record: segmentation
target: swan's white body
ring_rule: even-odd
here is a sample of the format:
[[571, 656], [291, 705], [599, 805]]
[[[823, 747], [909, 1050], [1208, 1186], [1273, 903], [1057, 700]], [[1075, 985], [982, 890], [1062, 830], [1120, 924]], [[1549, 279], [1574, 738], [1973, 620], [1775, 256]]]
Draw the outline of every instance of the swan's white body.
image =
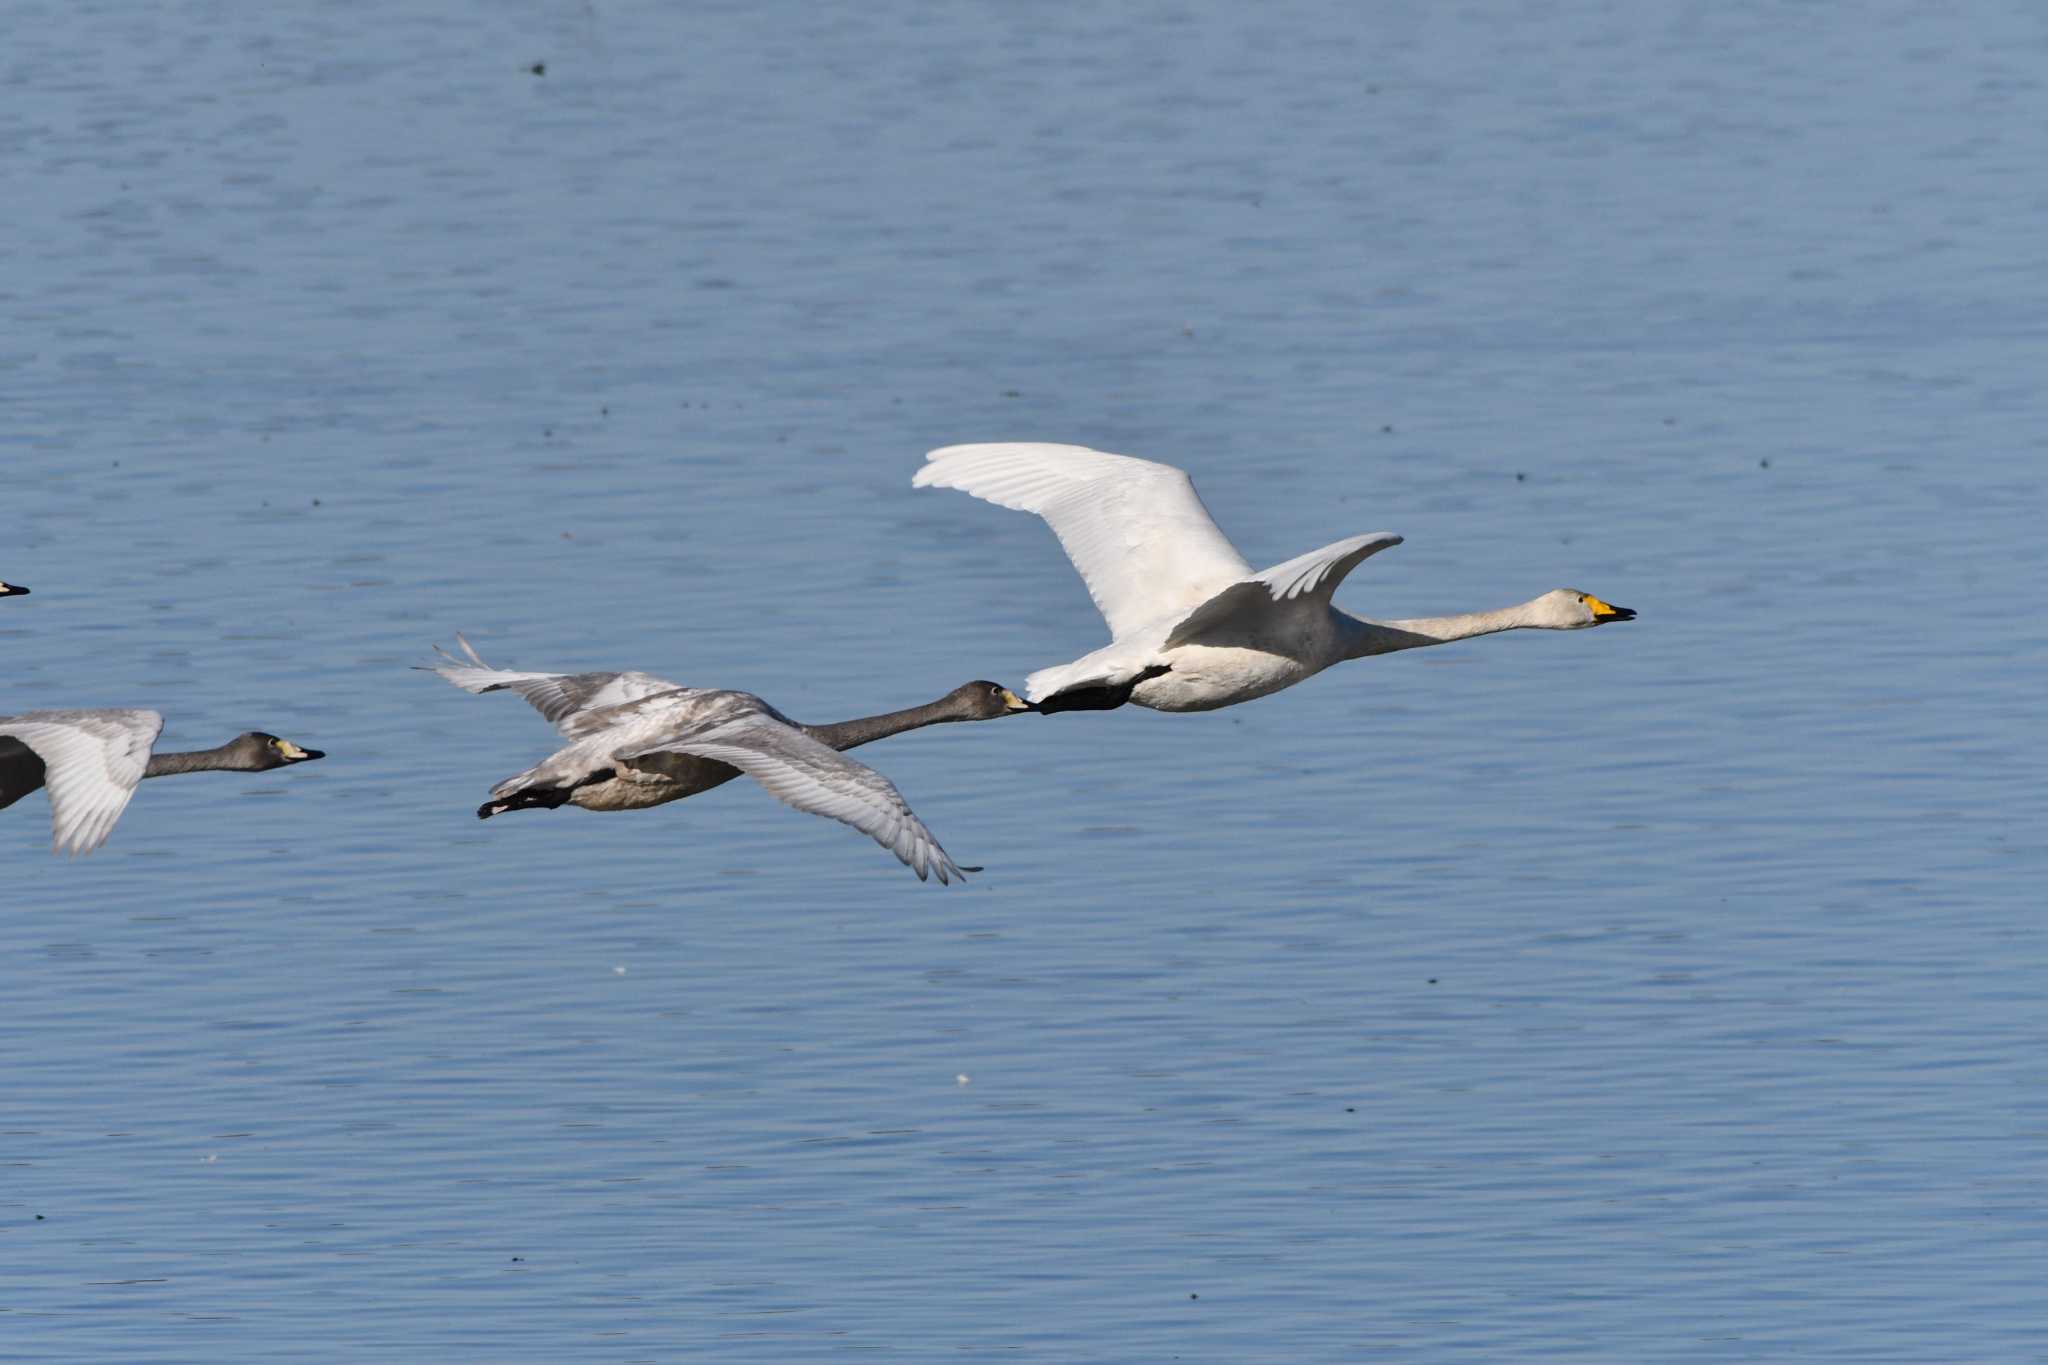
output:
[[1331, 597], [1346, 575], [1366, 558], [1403, 540], [1388, 531], [1354, 536], [1256, 573], [1215, 525], [1184, 470], [1078, 446], [1036, 443], [956, 445], [932, 451], [912, 484], [956, 489], [998, 505], [1039, 515], [1053, 528], [1111, 629], [1112, 643], [1070, 663], [1039, 670], [1027, 678], [1027, 698], [1056, 710], [1063, 694], [1095, 709], [1129, 702], [1163, 711], [1200, 711], [1246, 702], [1293, 685], [1342, 660], [1519, 627], [1575, 629], [1634, 616], [1581, 592], [1562, 588], [1512, 608], [1453, 617], [1373, 622], [1337, 610]]

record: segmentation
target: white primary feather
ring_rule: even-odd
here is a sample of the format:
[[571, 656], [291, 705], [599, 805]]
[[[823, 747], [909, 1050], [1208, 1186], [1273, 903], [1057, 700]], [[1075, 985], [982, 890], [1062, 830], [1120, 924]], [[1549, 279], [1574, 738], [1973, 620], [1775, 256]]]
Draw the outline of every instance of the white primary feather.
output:
[[77, 855], [90, 853], [102, 844], [127, 805], [148, 764], [151, 749], [165, 722], [159, 713], [144, 709], [45, 710], [0, 718], [0, 735], [13, 737], [32, 749], [45, 765], [44, 783], [52, 810], [53, 849]]
[[1251, 574], [1251, 567], [1214, 523], [1185, 472], [1174, 467], [1071, 445], [1039, 443], [1001, 443], [953, 446], [931, 451], [912, 486], [956, 489], [1003, 507], [1037, 513], [1051, 526], [1116, 638], [1129, 635], [1165, 613], [1191, 610], [1215, 592]]

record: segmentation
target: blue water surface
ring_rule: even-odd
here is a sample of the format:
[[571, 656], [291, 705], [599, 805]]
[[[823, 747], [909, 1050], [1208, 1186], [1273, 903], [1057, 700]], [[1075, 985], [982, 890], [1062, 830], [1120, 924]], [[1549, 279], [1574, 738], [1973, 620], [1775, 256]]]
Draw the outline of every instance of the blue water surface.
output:
[[[0, 1359], [47, 1361], [1445, 1361], [2022, 1360], [2048, 1356], [2043, 724], [2048, 16], [2029, 3], [1281, 5], [225, 4], [16, 4], [0, 116], [9, 248], [0, 279], [0, 575], [36, 590], [0, 607], [0, 707], [152, 705], [176, 749], [263, 727], [330, 753], [303, 769], [148, 784], [92, 859], [52, 859], [41, 796], [0, 813]], [[1631, 625], [1510, 636], [1351, 664], [1256, 704], [1198, 716], [1125, 711], [930, 729], [869, 751], [975, 879], [924, 887], [872, 843], [740, 784], [647, 814], [471, 813], [553, 739], [526, 707], [408, 671], [460, 628], [492, 662], [528, 668], [638, 667], [838, 720], [1073, 659], [1106, 638], [1081, 584], [1040, 522], [908, 481], [929, 447], [997, 438], [1074, 441], [1181, 464], [1254, 563], [1380, 528], [1408, 538], [1355, 573], [1339, 601], [1387, 618], [1500, 606], [1568, 585], [1639, 610]]]

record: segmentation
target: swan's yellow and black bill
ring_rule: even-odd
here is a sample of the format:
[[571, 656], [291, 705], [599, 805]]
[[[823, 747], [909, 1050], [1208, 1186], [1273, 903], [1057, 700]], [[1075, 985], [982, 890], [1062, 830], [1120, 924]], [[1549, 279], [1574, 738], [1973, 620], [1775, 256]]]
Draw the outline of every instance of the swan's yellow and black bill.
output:
[[289, 762], [307, 761], [324, 758], [326, 752], [303, 747], [289, 740], [279, 738], [272, 741], [272, 745], [279, 755]]
[[0, 597], [10, 597], [30, 594], [30, 590], [23, 586], [0, 582]]
[[1035, 705], [1021, 698], [1009, 689], [1003, 688], [1000, 694], [1007, 710], [1013, 712], [1030, 712], [1038, 709]]
[[1585, 605], [1593, 612], [1595, 624], [1617, 621], [1634, 620], [1637, 614], [1634, 610], [1611, 605], [1600, 599], [1589, 594], [1584, 597]]

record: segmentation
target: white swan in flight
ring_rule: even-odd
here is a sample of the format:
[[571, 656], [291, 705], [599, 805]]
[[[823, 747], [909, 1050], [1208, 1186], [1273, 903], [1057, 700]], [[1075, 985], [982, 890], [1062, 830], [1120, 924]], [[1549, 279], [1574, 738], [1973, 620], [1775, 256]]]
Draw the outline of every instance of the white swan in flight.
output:
[[470, 693], [510, 690], [524, 696], [570, 743], [538, 765], [497, 784], [477, 815], [486, 818], [512, 810], [573, 805], [595, 811], [644, 809], [707, 791], [745, 773], [790, 807], [847, 823], [895, 854], [922, 880], [934, 874], [942, 884], [964, 875], [884, 775], [838, 751], [933, 724], [992, 719], [1033, 709], [1001, 684], [973, 681], [922, 707], [826, 725], [805, 725], [790, 719], [756, 696], [740, 691], [691, 688], [642, 672], [549, 673], [493, 669], [457, 634], [465, 658], [440, 650], [441, 660], [423, 667]]
[[1444, 617], [1376, 622], [1352, 616], [1332, 605], [1334, 590], [1358, 563], [1403, 539], [1387, 531], [1354, 536], [1256, 573], [1213, 522], [1184, 470], [1078, 446], [1042, 443], [952, 445], [929, 453], [912, 486], [952, 488], [1007, 508], [1036, 513], [1051, 526], [1111, 629], [1112, 643], [1070, 663], [1037, 671], [1027, 679], [1026, 696], [1043, 712], [1112, 708], [1130, 702], [1161, 711], [1204, 711], [1251, 700], [1295, 684], [1340, 661], [1517, 628], [1578, 629], [1636, 616], [1577, 589], [1557, 589], [1512, 608]]
[[141, 709], [80, 709], [34, 711], [0, 718], [0, 809], [46, 786], [53, 820], [53, 850], [88, 855], [104, 842], [142, 779], [196, 771], [264, 771], [324, 757], [324, 753], [263, 732], [249, 731], [212, 750], [155, 754], [151, 751], [165, 721], [159, 712]]

